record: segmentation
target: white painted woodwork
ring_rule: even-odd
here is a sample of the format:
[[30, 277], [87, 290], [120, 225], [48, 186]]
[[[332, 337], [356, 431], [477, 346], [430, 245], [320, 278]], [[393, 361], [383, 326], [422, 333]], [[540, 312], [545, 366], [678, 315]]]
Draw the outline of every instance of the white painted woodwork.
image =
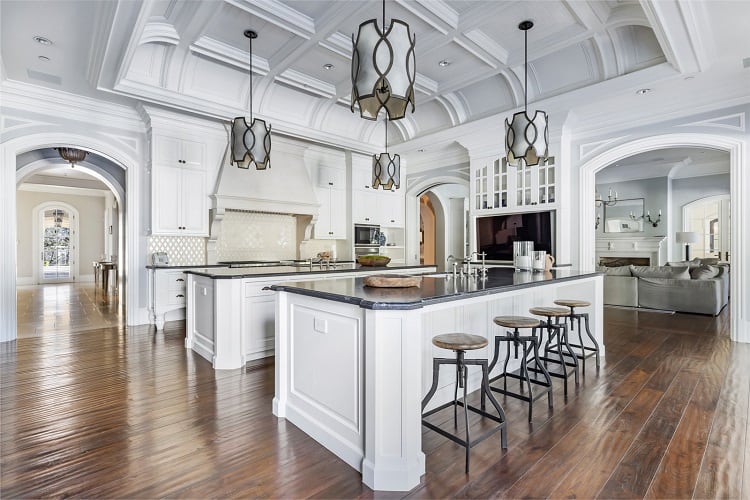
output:
[[667, 243], [665, 237], [642, 237], [635, 236], [626, 238], [596, 238], [596, 261], [598, 266], [600, 257], [637, 257], [649, 259], [649, 265], [656, 266], [662, 266], [666, 264], [667, 260]]
[[152, 208], [153, 220], [152, 235], [203, 236], [208, 236], [208, 210], [207, 175], [204, 170], [158, 165], [154, 165], [152, 171]]
[[149, 295], [149, 317], [150, 323], [156, 325], [157, 331], [162, 330], [164, 326], [166, 314], [176, 310], [173, 319], [184, 319], [184, 310], [186, 302], [186, 289], [187, 275], [184, 273], [185, 269], [160, 269], [150, 268], [148, 273]]
[[[273, 411], [276, 416], [286, 418], [361, 473], [364, 484], [375, 490], [407, 491], [418, 485], [425, 469], [421, 441], [421, 401], [431, 385], [432, 358], [454, 355], [431, 344], [432, 337], [442, 333], [461, 331], [488, 337], [489, 346], [466, 354], [469, 358], [486, 357], [491, 360], [494, 353], [494, 336], [502, 330], [491, 321], [498, 315], [528, 315], [529, 307], [552, 304], [554, 299], [573, 297], [590, 301], [592, 306], [586, 309], [590, 316], [592, 330], [603, 354], [603, 281], [600, 275], [570, 281], [546, 283], [542, 286], [511, 290], [436, 304], [413, 310], [372, 310], [349, 304], [287, 292], [277, 292], [276, 311], [276, 382]], [[440, 371], [439, 388], [427, 409], [452, 400], [456, 373], [448, 368]], [[478, 390], [481, 380], [480, 371], [469, 369], [468, 392]], [[518, 368], [520, 361], [511, 356], [510, 369]], [[508, 346], [501, 343], [500, 360], [504, 359]], [[493, 372], [494, 376], [502, 370], [501, 361]]]
[[164, 165], [178, 167], [187, 167], [200, 169], [205, 168], [206, 145], [198, 141], [186, 139], [160, 134], [154, 134], [153, 139], [153, 163], [156, 165]]

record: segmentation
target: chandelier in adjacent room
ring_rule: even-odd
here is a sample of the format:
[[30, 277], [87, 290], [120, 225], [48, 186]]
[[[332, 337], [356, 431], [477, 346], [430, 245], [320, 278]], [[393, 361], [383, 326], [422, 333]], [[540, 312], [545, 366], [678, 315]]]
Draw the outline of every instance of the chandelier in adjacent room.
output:
[[414, 85], [416, 73], [415, 64], [415, 36], [411, 37], [409, 25], [399, 19], [391, 19], [390, 27], [386, 31], [385, 8], [385, 0], [383, 2], [382, 31], [378, 26], [376, 19], [371, 19], [360, 24], [356, 40], [352, 34], [353, 48], [351, 74], [352, 80], [351, 109], [354, 113], [355, 104], [359, 105], [361, 117], [376, 121], [379, 111], [384, 107], [388, 119], [397, 120], [404, 117], [409, 103], [413, 113], [415, 109], [414, 92]]
[[519, 166], [522, 160], [525, 165], [533, 165], [546, 164], [548, 157], [549, 135], [548, 128], [548, 117], [545, 111], [536, 110], [532, 119], [528, 113], [527, 105], [528, 83], [528, 30], [534, 26], [533, 21], [527, 20], [520, 23], [518, 28], [524, 32], [524, 110], [513, 115], [511, 123], [506, 118], [506, 144], [507, 160], [510, 165]]
[[247, 169], [254, 163], [256, 170], [264, 170], [270, 167], [271, 137], [271, 128], [264, 120], [252, 117], [252, 94], [253, 90], [252, 79], [252, 40], [258, 36], [254, 30], [245, 30], [243, 35], [249, 39], [250, 55], [249, 75], [250, 79], [248, 117], [236, 117], [232, 123], [232, 160], [238, 167]]

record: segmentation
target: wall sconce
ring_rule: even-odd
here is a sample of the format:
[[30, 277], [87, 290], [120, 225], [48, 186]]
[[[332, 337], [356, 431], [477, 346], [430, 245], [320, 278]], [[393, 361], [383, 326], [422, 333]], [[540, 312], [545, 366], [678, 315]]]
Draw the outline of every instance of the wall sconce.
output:
[[656, 219], [652, 219], [650, 216], [650, 212], [647, 211], [646, 217], [645, 218], [648, 222], [652, 224], [653, 227], [657, 227], [661, 219], [661, 210], [658, 210], [658, 215]]
[[597, 214], [596, 217], [595, 225], [595, 229], [599, 229], [598, 228], [601, 222], [601, 218], [600, 214]]
[[608, 206], [612, 206], [616, 204], [618, 200], [617, 192], [615, 190], [613, 196], [613, 191], [610, 187], [608, 195], [608, 200], [604, 201], [599, 193], [596, 193], [595, 206], [600, 207], [603, 205]]

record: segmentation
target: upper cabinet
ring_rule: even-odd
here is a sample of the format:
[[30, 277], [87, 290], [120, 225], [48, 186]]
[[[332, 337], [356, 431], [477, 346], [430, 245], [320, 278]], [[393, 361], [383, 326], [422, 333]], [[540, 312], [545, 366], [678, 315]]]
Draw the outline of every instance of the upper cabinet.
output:
[[314, 180], [316, 196], [320, 205], [320, 211], [313, 230], [314, 239], [346, 239], [347, 235], [346, 184], [346, 168], [318, 163], [312, 167], [311, 175]]
[[152, 235], [208, 236], [208, 195], [206, 159], [206, 144], [194, 140], [179, 138], [154, 132], [152, 138]]
[[553, 206], [557, 200], [557, 179], [555, 161], [555, 157], [550, 157], [547, 165], [515, 167], [508, 165], [505, 158], [494, 158], [472, 161], [472, 180], [471, 185], [472, 211], [487, 211], [504, 212], [517, 211], [521, 209]]
[[[379, 225], [383, 227], [404, 227], [405, 200], [403, 190], [386, 191], [381, 189], [375, 189], [371, 188], [372, 170], [370, 166], [359, 165], [352, 168], [352, 215], [353, 223]], [[402, 179], [405, 177], [402, 170]]]

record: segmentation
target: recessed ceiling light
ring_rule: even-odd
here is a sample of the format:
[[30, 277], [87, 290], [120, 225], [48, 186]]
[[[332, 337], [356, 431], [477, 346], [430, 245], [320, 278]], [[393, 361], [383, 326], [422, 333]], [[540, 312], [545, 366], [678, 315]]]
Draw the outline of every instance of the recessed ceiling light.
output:
[[644, 95], [652, 91], [648, 88], [641, 88], [643, 89], [638, 89], [636, 92], [637, 95]]
[[446, 67], [450, 65], [451, 63], [451, 61], [450, 61], [446, 59], [439, 61], [438, 65], [441, 67]]
[[421, 153], [425, 151], [425, 149], [423, 148], [419, 148], [421, 149], [416, 150]]
[[41, 55], [37, 57], [39, 58], [38, 59], [45, 62], [50, 60], [50, 58], [46, 56]]
[[324, 64], [323, 67], [326, 70], [332, 70], [336, 67], [332, 64], [328, 63], [326, 64]]
[[54, 43], [49, 39], [48, 38], [41, 36], [37, 35], [33, 37], [33, 40], [40, 44], [45, 45], [51, 45]]
[[692, 76], [687, 76], [683, 79], [686, 81], [692, 80], [695, 79], [695, 76], [694, 76], [690, 75]]

